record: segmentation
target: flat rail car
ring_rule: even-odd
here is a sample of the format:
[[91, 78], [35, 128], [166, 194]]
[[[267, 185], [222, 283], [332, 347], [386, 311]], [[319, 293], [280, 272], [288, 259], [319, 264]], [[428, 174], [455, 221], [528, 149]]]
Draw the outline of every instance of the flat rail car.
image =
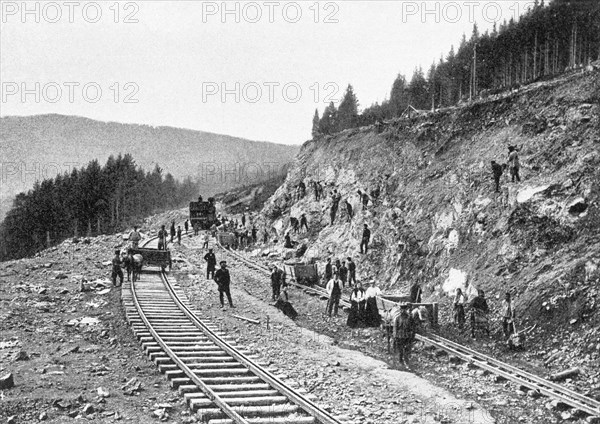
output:
[[168, 250], [162, 250], [147, 248], [131, 248], [132, 255], [140, 254], [143, 258], [144, 266], [155, 266], [163, 270], [167, 268], [171, 269], [172, 265], [171, 252]]

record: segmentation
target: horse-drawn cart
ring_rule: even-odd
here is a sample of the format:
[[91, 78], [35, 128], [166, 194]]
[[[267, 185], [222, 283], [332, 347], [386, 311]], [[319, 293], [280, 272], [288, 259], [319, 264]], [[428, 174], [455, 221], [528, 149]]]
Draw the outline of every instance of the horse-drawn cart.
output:
[[168, 250], [162, 250], [143, 248], [132, 249], [132, 255], [140, 254], [143, 258], [143, 266], [155, 266], [160, 268], [164, 271], [168, 266], [170, 271], [172, 267], [171, 252]]

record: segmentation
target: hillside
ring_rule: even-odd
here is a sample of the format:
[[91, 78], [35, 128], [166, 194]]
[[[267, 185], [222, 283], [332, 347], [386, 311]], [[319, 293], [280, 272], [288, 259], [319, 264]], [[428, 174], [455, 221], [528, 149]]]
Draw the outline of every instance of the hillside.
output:
[[131, 153], [142, 167], [150, 172], [157, 162], [165, 173], [169, 172], [176, 178], [192, 177], [199, 180], [202, 193], [213, 194], [230, 188], [250, 184], [267, 179], [282, 171], [298, 152], [298, 147], [250, 140], [205, 132], [169, 127], [154, 127], [143, 125], [103, 122], [81, 117], [57, 115], [53, 114], [23, 117], [0, 117], [0, 153], [2, 157], [2, 183], [0, 187], [0, 219], [11, 206], [13, 196], [32, 187], [36, 179], [51, 178], [70, 169], [83, 166], [93, 159], [97, 159], [103, 164], [110, 154]]
[[[597, 362], [600, 358], [599, 327], [600, 286], [597, 269], [600, 259], [600, 151], [600, 73], [598, 69], [528, 86], [504, 96], [420, 116], [388, 122], [380, 134], [372, 125], [305, 142], [286, 180], [264, 207], [260, 225], [283, 234], [289, 227], [289, 218], [306, 212], [311, 232], [291, 237], [308, 248], [301, 259], [317, 261], [321, 266], [327, 257], [358, 259], [358, 277], [362, 282], [375, 278], [387, 293], [406, 294], [410, 283], [420, 281], [427, 301], [439, 301], [444, 332], [453, 335], [457, 331], [448, 324], [451, 319], [451, 295], [456, 287], [470, 285], [485, 290], [496, 321], [505, 291], [513, 293], [521, 328], [535, 324], [530, 362], [534, 368], [553, 356], [551, 367], [545, 370], [554, 372], [580, 363], [590, 387], [600, 396]], [[510, 183], [507, 170], [502, 177], [500, 194], [495, 194], [489, 161], [507, 163], [508, 145], [519, 145], [522, 183]], [[325, 189], [323, 199], [316, 201], [311, 188], [299, 202], [294, 199], [294, 189], [302, 180], [310, 187], [310, 180], [320, 180]], [[363, 223], [368, 223], [372, 231], [372, 248], [366, 256], [358, 252]], [[340, 191], [342, 200], [334, 226], [328, 223], [332, 189]], [[381, 195], [363, 211], [356, 191], [370, 192], [379, 186]], [[355, 217], [347, 224], [344, 203], [347, 198], [353, 206]], [[287, 258], [294, 256], [294, 251], [279, 248], [280, 255]]]

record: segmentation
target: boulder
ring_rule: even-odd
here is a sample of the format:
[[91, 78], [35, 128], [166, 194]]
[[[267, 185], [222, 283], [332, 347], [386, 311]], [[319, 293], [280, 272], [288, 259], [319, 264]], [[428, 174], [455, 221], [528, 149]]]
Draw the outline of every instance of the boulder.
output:
[[0, 389], [9, 389], [13, 387], [14, 387], [14, 380], [13, 375], [12, 373], [8, 373], [0, 376]]

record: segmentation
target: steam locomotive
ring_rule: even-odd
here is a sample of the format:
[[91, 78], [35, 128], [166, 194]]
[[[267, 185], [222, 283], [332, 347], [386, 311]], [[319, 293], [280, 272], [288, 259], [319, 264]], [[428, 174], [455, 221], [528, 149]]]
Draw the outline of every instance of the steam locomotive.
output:
[[216, 216], [215, 199], [211, 197], [207, 201], [203, 201], [202, 196], [200, 196], [197, 202], [190, 202], [189, 209], [190, 223], [195, 230], [206, 230], [211, 228], [214, 224], [219, 225]]

